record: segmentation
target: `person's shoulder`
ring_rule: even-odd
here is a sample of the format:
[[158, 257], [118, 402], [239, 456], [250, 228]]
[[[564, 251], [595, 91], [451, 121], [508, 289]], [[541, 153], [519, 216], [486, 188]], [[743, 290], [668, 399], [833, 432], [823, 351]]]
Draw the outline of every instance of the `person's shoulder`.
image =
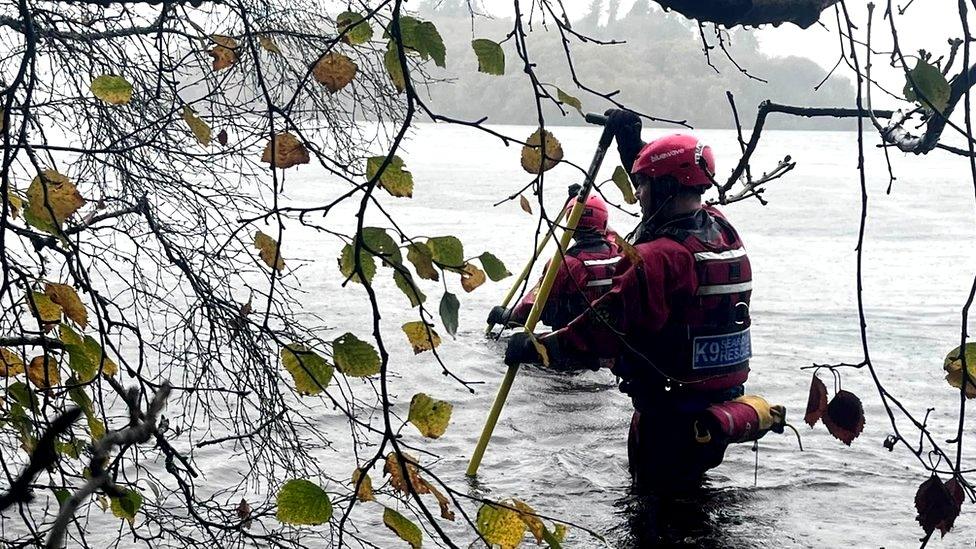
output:
[[639, 254], [647, 260], [668, 258], [685, 257], [691, 258], [692, 255], [688, 248], [675, 240], [667, 237], [661, 237], [650, 241], [638, 244], [635, 247]]

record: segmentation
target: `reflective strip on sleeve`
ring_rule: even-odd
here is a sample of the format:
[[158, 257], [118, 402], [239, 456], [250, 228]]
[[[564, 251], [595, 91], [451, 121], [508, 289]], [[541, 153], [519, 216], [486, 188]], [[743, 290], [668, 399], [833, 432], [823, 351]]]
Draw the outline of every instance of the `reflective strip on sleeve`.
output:
[[711, 285], [706, 285], [700, 286], [697, 292], [698, 296], [707, 295], [734, 294], [749, 291], [752, 289], [751, 281], [733, 284]]
[[586, 287], [597, 287], [608, 286], [612, 285], [612, 279], [598, 279], [587, 282]]
[[722, 252], [700, 252], [694, 253], [695, 261], [724, 260], [733, 259], [743, 257], [747, 254], [742, 247], [739, 248]]
[[611, 258], [594, 260], [584, 260], [583, 264], [587, 266], [595, 266], [615, 264], [620, 260], [620, 256], [616, 256]]

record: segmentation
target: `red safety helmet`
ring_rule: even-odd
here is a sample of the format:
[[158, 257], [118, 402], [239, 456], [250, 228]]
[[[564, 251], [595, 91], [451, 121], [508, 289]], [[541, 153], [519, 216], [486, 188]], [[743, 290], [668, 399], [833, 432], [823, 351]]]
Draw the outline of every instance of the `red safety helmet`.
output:
[[654, 178], [669, 176], [674, 178], [681, 185], [695, 187], [711, 185], [715, 171], [715, 161], [711, 148], [689, 134], [672, 134], [657, 139], [645, 145], [638, 154], [631, 171], [635, 175], [639, 174]]
[[[601, 197], [592, 193], [587, 198], [583, 213], [578, 223], [577, 227], [583, 229], [591, 229], [603, 234], [607, 231], [609, 213], [607, 205]], [[573, 206], [578, 199], [574, 196], [569, 199], [565, 206], [566, 216], [568, 217]]]

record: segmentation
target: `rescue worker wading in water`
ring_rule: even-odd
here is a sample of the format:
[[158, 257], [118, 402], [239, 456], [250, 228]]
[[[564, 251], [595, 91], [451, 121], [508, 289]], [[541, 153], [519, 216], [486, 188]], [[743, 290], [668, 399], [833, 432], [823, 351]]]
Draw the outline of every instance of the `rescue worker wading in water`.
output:
[[[574, 244], [566, 250], [563, 263], [557, 273], [540, 320], [555, 330], [565, 327], [569, 322], [584, 312], [592, 302], [610, 290], [615, 266], [619, 259], [619, 248], [608, 236], [608, 207], [604, 200], [596, 195], [590, 195], [587, 200], [584, 211], [573, 234]], [[493, 324], [522, 326], [527, 319], [534, 302], [539, 287], [538, 283], [514, 308], [494, 307], [489, 314], [486, 322]], [[576, 201], [579, 185], [569, 187], [570, 198], [565, 207], [567, 215]]]
[[[571, 356], [576, 360], [617, 359], [612, 371], [622, 379], [621, 389], [630, 396], [635, 407], [628, 443], [630, 469], [637, 489], [685, 487], [699, 483], [705, 471], [721, 463], [728, 443], [756, 439], [767, 431], [781, 427], [785, 410], [770, 406], [759, 397], [743, 396], [751, 354], [749, 303], [752, 289], [750, 263], [734, 227], [714, 208], [702, 205], [701, 195], [710, 186], [716, 165], [710, 148], [689, 135], [671, 134], [645, 145], [640, 138], [641, 120], [630, 111], [610, 110], [607, 122], [617, 141], [621, 159], [635, 185], [644, 218], [630, 239], [636, 254], [620, 259], [610, 291], [565, 327], [539, 338], [554, 365]], [[527, 332], [513, 335], [506, 349], [505, 364], [536, 363], [542, 361]]]

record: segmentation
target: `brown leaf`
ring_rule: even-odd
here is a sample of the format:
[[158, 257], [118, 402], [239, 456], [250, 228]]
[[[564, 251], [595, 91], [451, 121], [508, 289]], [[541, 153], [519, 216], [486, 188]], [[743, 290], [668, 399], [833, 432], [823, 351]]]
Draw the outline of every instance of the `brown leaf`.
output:
[[828, 405], [822, 417], [823, 422], [831, 434], [847, 445], [851, 445], [852, 441], [863, 431], [865, 420], [862, 403], [856, 395], [845, 390], [837, 392]]
[[280, 48], [278, 46], [272, 38], [268, 36], [262, 36], [259, 40], [260, 46], [267, 51], [277, 54], [281, 54]]
[[918, 512], [916, 519], [922, 527], [926, 534], [930, 534], [938, 527], [943, 537], [952, 527], [956, 518], [960, 512], [963, 499], [963, 490], [954, 477], [944, 484], [937, 475], [933, 475], [920, 485], [915, 497], [915, 505]]
[[12, 377], [24, 372], [25, 372], [25, 364], [18, 354], [5, 348], [0, 348], [0, 377]]
[[316, 81], [324, 85], [332, 93], [339, 91], [351, 82], [354, 78], [357, 71], [357, 65], [349, 58], [345, 55], [333, 52], [326, 55], [320, 58], [313, 67], [312, 74]]
[[31, 382], [37, 387], [41, 389], [46, 389], [60, 384], [61, 380], [57, 361], [53, 356], [47, 355], [33, 357], [28, 367], [27, 374]]
[[486, 273], [477, 267], [469, 263], [466, 263], [461, 274], [461, 285], [466, 292], [471, 292], [486, 281]]
[[242, 526], [246, 529], [250, 528], [251, 524], [251, 516], [252, 510], [250, 506], [246, 500], [242, 498], [242, 499], [236, 509], [236, 513], [238, 517], [242, 522]]
[[87, 327], [88, 318], [86, 309], [74, 288], [66, 284], [48, 283], [45, 287], [45, 293], [52, 301], [60, 306], [65, 316], [76, 323], [83, 329]]
[[812, 378], [804, 421], [812, 428], [818, 420], [820, 420], [827, 408], [827, 390], [823, 382], [814, 374]]
[[254, 246], [259, 250], [261, 259], [268, 265], [280, 273], [284, 270], [285, 264], [280, 251], [278, 242], [272, 238], [259, 230], [254, 233]]
[[442, 518], [452, 521], [455, 521], [455, 514], [450, 507], [450, 502], [446, 496], [442, 493], [432, 484], [425, 479], [420, 478], [420, 482], [423, 484], [427, 491], [433, 495], [437, 499]]
[[[392, 452], [387, 455], [384, 467], [384, 474], [390, 475], [390, 483], [393, 488], [403, 493], [408, 493], [408, 487], [407, 482], [401, 467], [401, 462], [396, 452]], [[407, 471], [409, 477], [410, 485], [415, 493], [420, 494], [429, 493], [429, 488], [426, 483], [422, 481], [418, 474], [416, 459], [406, 453], [402, 453], [404, 459], [403, 463]]]
[[288, 132], [278, 133], [274, 138], [275, 158], [273, 164], [272, 161], [272, 141], [269, 141], [264, 150], [261, 161], [267, 163], [271, 163], [274, 167], [283, 169], [295, 166], [301, 164], [306, 164], [310, 161], [309, 153], [301, 142], [293, 135]]
[[519, 519], [529, 528], [538, 545], [543, 543], [545, 526], [532, 507], [520, 500], [514, 498], [513, 503], [519, 513]]
[[235, 64], [238, 60], [236, 50], [231, 48], [220, 45], [212, 47], [207, 53], [213, 58], [212, 65], [213, 70], [218, 71], [228, 68]]
[[217, 136], [217, 139], [220, 145], [225, 146], [227, 145], [228, 139], [228, 135], [226, 129], [221, 129]]
[[531, 215], [533, 214], [532, 209], [530, 203], [527, 198], [523, 195], [519, 195], [520, 201], [520, 206], [522, 210]]

